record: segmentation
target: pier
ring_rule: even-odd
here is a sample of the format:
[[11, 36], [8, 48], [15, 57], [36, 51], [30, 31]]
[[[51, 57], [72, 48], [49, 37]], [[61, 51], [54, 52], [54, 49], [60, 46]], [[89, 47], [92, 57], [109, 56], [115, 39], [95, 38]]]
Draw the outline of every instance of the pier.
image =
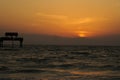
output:
[[6, 32], [4, 37], [0, 37], [0, 47], [4, 47], [4, 41], [11, 41], [12, 43], [12, 47], [14, 47], [14, 41], [19, 41], [19, 46], [22, 47], [23, 47], [23, 38], [22, 37], [18, 37], [18, 33], [16, 32]]

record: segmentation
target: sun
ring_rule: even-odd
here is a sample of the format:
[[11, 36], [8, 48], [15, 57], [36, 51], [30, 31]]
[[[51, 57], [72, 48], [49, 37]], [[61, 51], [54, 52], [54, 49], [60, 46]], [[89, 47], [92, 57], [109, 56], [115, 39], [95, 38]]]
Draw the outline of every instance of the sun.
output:
[[88, 37], [88, 32], [86, 31], [78, 31], [77, 33], [78, 37], [79, 37], [83, 38]]
[[80, 37], [87, 37], [87, 35], [85, 33], [81, 33], [77, 35]]

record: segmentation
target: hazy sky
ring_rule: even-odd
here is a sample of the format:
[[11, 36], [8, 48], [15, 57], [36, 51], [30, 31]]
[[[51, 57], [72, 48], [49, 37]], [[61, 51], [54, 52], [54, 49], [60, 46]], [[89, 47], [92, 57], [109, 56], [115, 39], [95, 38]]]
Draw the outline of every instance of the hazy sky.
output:
[[17, 31], [21, 33], [28, 34], [33, 34], [42, 35], [40, 34], [58, 36], [67, 37], [71, 37], [71, 38], [75, 37], [79, 37], [98, 38], [106, 36], [112, 36], [111, 38], [117, 35], [118, 38], [120, 38], [120, 0], [0, 0], [0, 33], [2, 33], [8, 31]]

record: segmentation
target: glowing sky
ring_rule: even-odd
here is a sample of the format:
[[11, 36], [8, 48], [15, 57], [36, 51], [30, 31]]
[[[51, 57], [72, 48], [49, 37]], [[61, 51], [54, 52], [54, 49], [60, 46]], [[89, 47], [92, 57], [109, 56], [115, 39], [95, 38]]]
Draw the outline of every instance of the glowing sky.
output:
[[0, 0], [0, 30], [1, 32], [8, 31], [17, 31], [22, 33], [39, 34], [55, 35], [59, 36], [72, 37], [91, 37], [107, 35], [113, 35], [120, 34], [120, 0]]

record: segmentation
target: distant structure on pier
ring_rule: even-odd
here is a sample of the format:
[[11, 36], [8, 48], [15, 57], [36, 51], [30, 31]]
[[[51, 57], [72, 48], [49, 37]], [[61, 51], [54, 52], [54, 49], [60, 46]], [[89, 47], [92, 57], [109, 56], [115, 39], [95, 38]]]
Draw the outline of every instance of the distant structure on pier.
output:
[[14, 41], [19, 41], [19, 46], [22, 47], [23, 47], [23, 38], [22, 37], [18, 37], [18, 33], [16, 32], [6, 32], [4, 37], [0, 37], [0, 47], [4, 47], [4, 43], [3, 45], [4, 41], [11, 41], [12, 43], [12, 47], [14, 47]]

